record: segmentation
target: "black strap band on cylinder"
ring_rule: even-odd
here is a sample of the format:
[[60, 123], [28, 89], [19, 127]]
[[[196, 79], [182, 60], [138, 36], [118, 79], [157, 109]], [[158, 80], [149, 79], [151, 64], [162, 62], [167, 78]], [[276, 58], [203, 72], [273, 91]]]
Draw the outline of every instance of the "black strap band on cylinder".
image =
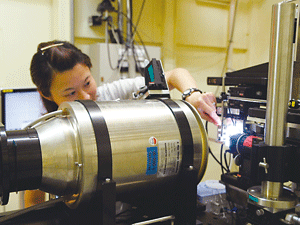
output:
[[1, 127], [0, 128], [0, 139], [1, 144], [0, 148], [0, 164], [1, 162], [0, 169], [0, 189], [1, 205], [5, 205], [8, 203], [9, 197], [9, 160], [7, 144], [7, 138], [4, 126], [3, 126]]
[[112, 179], [112, 155], [110, 139], [108, 129], [104, 118], [99, 107], [94, 101], [90, 100], [80, 100], [77, 102], [80, 102], [86, 108], [88, 113], [89, 113], [94, 130], [96, 140], [98, 156], [98, 180], [104, 180], [108, 178]]
[[41, 184], [42, 174], [42, 161], [40, 144], [36, 130], [34, 128], [26, 130], [6, 131], [1, 126], [0, 131], [1, 146], [0, 157], [0, 183], [1, 191], [0, 189], [1, 203], [3, 205], [7, 205], [9, 198], [9, 193], [15, 191], [27, 190], [31, 189], [35, 189], [39, 188]]
[[193, 139], [189, 123], [185, 114], [177, 103], [170, 99], [157, 99], [159, 100], [167, 105], [172, 112], [177, 123], [179, 130], [181, 138], [182, 144], [182, 166], [185, 168], [191, 166], [193, 166], [194, 156], [194, 148]]
[[41, 184], [42, 176], [42, 161], [41, 148], [37, 132], [34, 128], [29, 128], [31, 129], [21, 130], [7, 131], [7, 144], [9, 151], [10, 178], [10, 191], [31, 190], [40, 188]]

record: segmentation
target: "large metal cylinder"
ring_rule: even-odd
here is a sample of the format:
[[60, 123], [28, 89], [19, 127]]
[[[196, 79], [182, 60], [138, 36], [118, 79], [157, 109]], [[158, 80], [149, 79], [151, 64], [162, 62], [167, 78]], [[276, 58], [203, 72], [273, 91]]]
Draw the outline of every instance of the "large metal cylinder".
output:
[[[63, 103], [60, 107], [62, 114], [36, 124], [33, 128], [37, 134], [40, 147], [41, 159], [35, 160], [42, 165], [40, 180], [30, 188], [38, 188], [43, 191], [61, 196], [71, 196], [65, 203], [72, 208], [76, 208], [80, 203], [89, 201], [99, 188], [99, 183], [109, 179], [116, 182], [117, 193], [124, 193], [128, 191], [140, 190], [174, 181], [185, 167], [198, 171], [198, 181], [200, 181], [206, 169], [208, 149], [206, 133], [199, 115], [193, 106], [183, 101], [174, 101], [167, 100], [111, 101], [104, 102], [80, 101]], [[14, 139], [13, 135], [8, 135], [10, 144]], [[11, 187], [8, 191], [15, 191], [16, 187]], [[5, 144], [0, 147], [5, 148]], [[0, 185], [6, 182], [2, 181]]]
[[295, 35], [295, 4], [288, 2], [282, 2], [273, 5], [272, 10], [271, 37], [270, 44], [269, 69], [268, 76], [268, 86], [267, 103], [266, 118], [265, 143], [270, 146], [281, 146], [285, 144], [286, 130], [286, 121], [289, 99], [291, 90], [292, 80], [293, 58], [293, 43]]

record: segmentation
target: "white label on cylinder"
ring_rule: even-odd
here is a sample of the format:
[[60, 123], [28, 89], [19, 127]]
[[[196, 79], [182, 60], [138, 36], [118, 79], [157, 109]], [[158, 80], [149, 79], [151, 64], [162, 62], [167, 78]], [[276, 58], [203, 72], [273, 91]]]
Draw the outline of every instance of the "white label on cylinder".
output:
[[156, 145], [157, 143], [157, 139], [156, 138], [152, 136], [152, 137], [149, 138], [149, 143], [152, 145]]
[[181, 157], [180, 152], [180, 144], [179, 140], [172, 140], [168, 141], [159, 141], [158, 144], [159, 150], [158, 171], [157, 176], [159, 177], [163, 177], [177, 174], [179, 170]]

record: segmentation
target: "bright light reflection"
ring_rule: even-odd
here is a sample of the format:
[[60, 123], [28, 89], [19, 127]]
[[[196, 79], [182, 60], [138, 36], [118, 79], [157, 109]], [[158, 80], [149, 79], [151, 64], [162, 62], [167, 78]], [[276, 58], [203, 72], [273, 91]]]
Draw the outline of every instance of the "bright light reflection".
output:
[[[223, 122], [223, 130], [221, 135], [220, 133], [220, 141], [222, 141], [223, 142], [225, 146], [229, 147], [230, 143], [230, 136], [240, 133], [243, 133], [243, 120], [232, 119], [230, 118], [225, 118]], [[221, 131], [220, 132], [221, 134]]]

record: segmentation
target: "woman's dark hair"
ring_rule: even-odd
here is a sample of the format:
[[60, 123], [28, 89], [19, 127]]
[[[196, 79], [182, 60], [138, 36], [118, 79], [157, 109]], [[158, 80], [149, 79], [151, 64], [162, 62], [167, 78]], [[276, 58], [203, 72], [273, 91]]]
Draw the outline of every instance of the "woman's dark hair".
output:
[[[51, 96], [50, 89], [53, 77], [56, 72], [60, 73], [72, 69], [76, 64], [81, 64], [85, 65], [89, 68], [93, 67], [92, 66], [90, 58], [80, 50], [69, 42], [61, 41], [52, 41], [38, 44], [37, 54], [36, 52], [33, 57], [31, 62], [30, 69], [31, 77], [33, 82], [37, 87], [37, 88], [44, 96], [49, 97]], [[47, 100], [42, 96], [43, 103], [49, 113], [50, 112], [57, 110], [58, 106], [55, 102]]]

